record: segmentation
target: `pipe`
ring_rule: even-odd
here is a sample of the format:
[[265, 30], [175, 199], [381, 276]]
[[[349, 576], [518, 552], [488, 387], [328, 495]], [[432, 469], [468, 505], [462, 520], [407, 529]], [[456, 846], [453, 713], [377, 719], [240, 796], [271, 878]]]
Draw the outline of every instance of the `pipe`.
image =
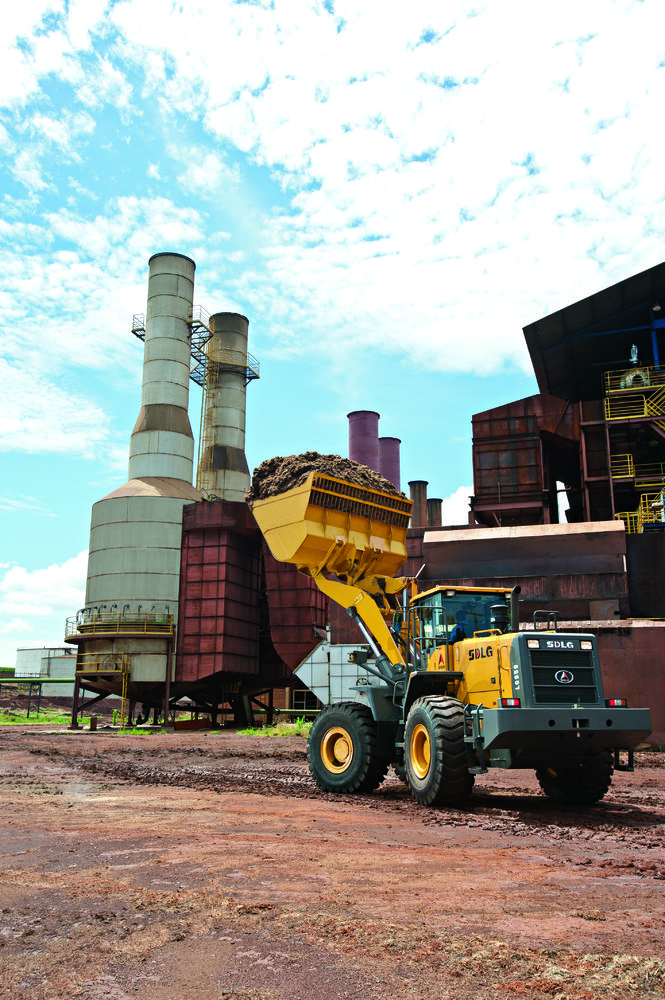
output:
[[518, 585], [512, 588], [510, 598], [510, 616], [511, 622], [510, 627], [512, 632], [519, 632], [519, 595], [521, 592], [521, 587]]

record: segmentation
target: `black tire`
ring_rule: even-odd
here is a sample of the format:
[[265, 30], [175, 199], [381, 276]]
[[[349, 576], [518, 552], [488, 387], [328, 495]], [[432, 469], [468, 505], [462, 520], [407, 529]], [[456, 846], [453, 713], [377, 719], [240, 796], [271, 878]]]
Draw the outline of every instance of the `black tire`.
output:
[[605, 749], [587, 755], [583, 762], [575, 766], [566, 768], [556, 767], [537, 769], [536, 776], [542, 790], [553, 802], [569, 805], [591, 805], [601, 800], [610, 788], [612, 780], [614, 756], [612, 750]]
[[309, 734], [307, 757], [310, 771], [318, 786], [325, 791], [348, 793], [372, 791], [382, 783], [388, 770], [388, 761], [378, 756], [376, 724], [368, 707], [351, 702], [335, 704], [323, 710], [313, 724]]
[[414, 799], [423, 805], [458, 804], [467, 799], [471, 793], [475, 779], [468, 769], [468, 761], [464, 737], [464, 720], [463, 707], [457, 699], [444, 696], [427, 696], [414, 701], [408, 716], [405, 731], [405, 760], [407, 781]]

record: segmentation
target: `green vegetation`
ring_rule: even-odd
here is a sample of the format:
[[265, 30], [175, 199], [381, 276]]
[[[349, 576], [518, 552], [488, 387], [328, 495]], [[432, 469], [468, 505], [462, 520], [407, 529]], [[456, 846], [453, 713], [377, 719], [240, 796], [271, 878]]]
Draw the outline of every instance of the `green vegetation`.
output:
[[0, 708], [0, 725], [50, 725], [68, 723], [71, 718], [71, 712], [64, 709], [42, 707], [38, 714], [35, 706], [32, 706], [29, 718], [26, 709], [20, 708]]
[[302, 718], [298, 718], [295, 723], [279, 722], [271, 726], [264, 726], [257, 728], [248, 728], [238, 731], [238, 735], [250, 735], [274, 737], [283, 737], [297, 735], [307, 738], [313, 721]]

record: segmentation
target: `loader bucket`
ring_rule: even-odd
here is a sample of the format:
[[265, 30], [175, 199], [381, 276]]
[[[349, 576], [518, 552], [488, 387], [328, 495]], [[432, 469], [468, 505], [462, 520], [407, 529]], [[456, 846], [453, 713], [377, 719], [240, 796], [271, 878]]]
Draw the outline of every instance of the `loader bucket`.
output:
[[386, 493], [313, 472], [303, 484], [279, 495], [253, 502], [252, 511], [259, 527], [276, 560], [297, 565], [300, 570], [308, 575], [331, 572], [351, 583], [370, 574], [390, 577], [396, 574], [406, 559], [406, 535], [413, 502], [401, 495]]

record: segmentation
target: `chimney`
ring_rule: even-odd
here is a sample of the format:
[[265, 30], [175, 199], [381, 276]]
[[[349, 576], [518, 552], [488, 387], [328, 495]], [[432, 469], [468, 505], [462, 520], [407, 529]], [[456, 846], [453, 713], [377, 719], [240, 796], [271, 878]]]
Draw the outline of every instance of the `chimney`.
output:
[[400, 491], [400, 439], [393, 437], [382, 437], [378, 439], [379, 453], [379, 472], [395, 486]]
[[247, 380], [256, 376], [253, 371], [248, 372], [248, 319], [239, 313], [221, 312], [211, 316], [210, 325], [213, 335], [206, 347], [206, 371], [205, 406], [197, 484], [203, 491], [221, 499], [239, 502], [243, 501], [250, 484], [250, 476], [245, 453], [246, 399]]
[[349, 459], [369, 467], [375, 471], [379, 471], [379, 447], [378, 428], [379, 414], [373, 411], [353, 411], [347, 415], [349, 422]]
[[191, 259], [177, 253], [159, 253], [150, 258], [149, 265], [148, 292], [141, 405], [139, 414], [130, 439], [129, 480], [144, 478], [172, 478], [192, 484], [194, 442], [188, 415], [190, 360], [191, 349], [189, 319], [192, 309], [195, 265]]
[[410, 489], [410, 497], [413, 502], [413, 506], [411, 520], [411, 527], [427, 527], [427, 481], [410, 481], [408, 485]]
[[426, 502], [427, 512], [427, 527], [442, 527], [442, 498], [427, 498]]

